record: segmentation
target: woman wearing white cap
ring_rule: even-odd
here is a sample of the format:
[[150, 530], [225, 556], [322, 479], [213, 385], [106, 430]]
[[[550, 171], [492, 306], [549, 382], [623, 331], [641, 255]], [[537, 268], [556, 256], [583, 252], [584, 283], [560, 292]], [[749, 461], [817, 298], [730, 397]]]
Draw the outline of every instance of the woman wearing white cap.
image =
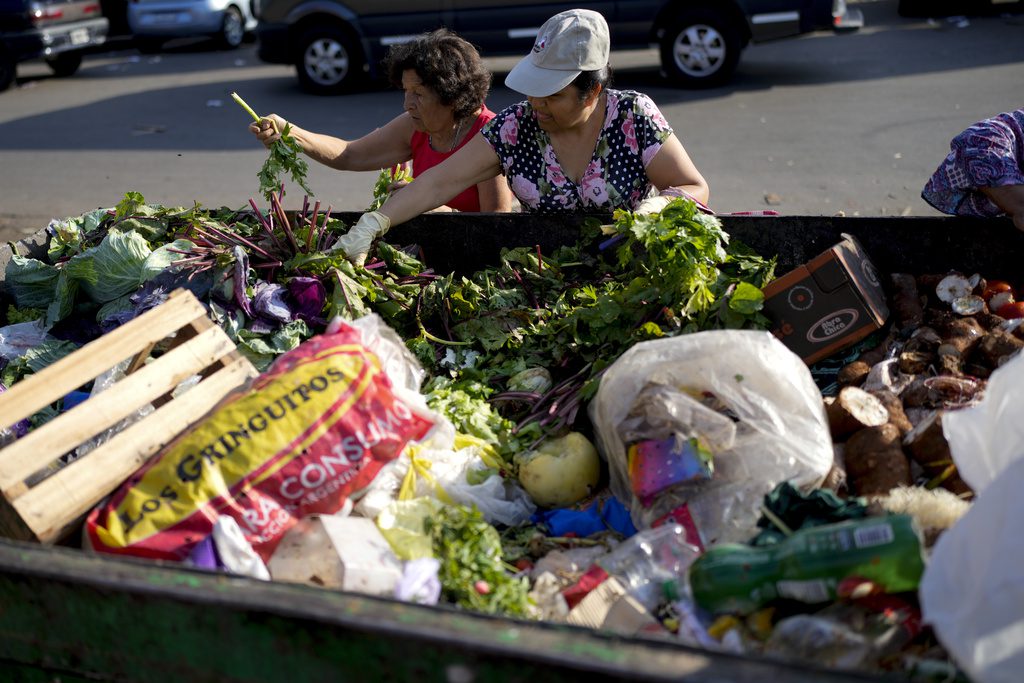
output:
[[599, 13], [576, 8], [556, 15], [542, 25], [530, 54], [518, 63], [505, 80], [506, 85], [526, 95], [528, 100], [502, 110], [483, 130], [447, 161], [421, 175], [403, 191], [390, 198], [378, 211], [366, 213], [336, 244], [354, 262], [362, 263], [373, 239], [385, 233], [388, 228], [438, 206], [462, 188], [503, 173], [524, 211], [553, 212], [609, 211], [620, 208], [642, 212], [657, 212], [675, 197], [686, 196], [705, 204], [708, 198], [708, 186], [651, 98], [636, 92], [607, 89], [610, 78], [608, 25]]

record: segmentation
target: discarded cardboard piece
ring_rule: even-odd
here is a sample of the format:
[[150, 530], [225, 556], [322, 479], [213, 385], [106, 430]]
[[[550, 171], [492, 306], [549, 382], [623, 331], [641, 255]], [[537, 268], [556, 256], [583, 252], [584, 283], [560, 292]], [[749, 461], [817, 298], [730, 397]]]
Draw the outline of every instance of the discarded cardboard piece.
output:
[[396, 585], [402, 576], [402, 565], [372, 519], [361, 517], [345, 517], [329, 515], [311, 515], [298, 521], [283, 538], [266, 566], [274, 580], [307, 583], [324, 587], [373, 595], [392, 596]]
[[640, 603], [628, 594], [622, 583], [613, 577], [609, 577], [590, 592], [568, 613], [567, 622], [571, 624], [609, 631], [621, 635], [632, 636], [654, 625], [661, 629], [660, 624]]

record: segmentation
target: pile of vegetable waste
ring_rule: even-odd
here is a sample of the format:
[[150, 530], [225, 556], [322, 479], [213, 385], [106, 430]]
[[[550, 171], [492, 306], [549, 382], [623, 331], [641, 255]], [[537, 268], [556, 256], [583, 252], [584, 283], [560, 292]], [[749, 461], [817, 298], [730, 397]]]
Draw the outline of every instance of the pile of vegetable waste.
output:
[[[307, 198], [298, 212], [285, 212], [279, 192], [263, 208], [253, 199], [245, 209], [170, 208], [146, 203], [142, 195], [132, 192], [115, 207], [53, 222], [47, 228], [50, 240], [46, 259], [15, 255], [7, 266], [3, 323], [28, 322], [39, 339], [30, 352], [7, 363], [0, 378], [7, 387], [160, 303], [177, 287], [194, 292], [244, 355], [260, 369], [324, 328], [335, 315], [350, 321], [374, 311], [402, 336], [429, 374], [423, 393], [463, 431], [493, 444], [512, 470], [511, 457], [547, 436], [559, 436], [579, 426], [601, 371], [635, 342], [715, 328], [766, 328], [761, 288], [772, 276], [775, 263], [728, 239], [717, 219], [698, 212], [691, 202], [678, 201], [656, 216], [616, 213], [613, 225], [585, 225], [578, 243], [545, 255], [532, 247], [505, 249], [496, 266], [470, 274], [436, 273], [414, 255], [420, 250], [379, 241], [365, 267], [356, 267], [328, 247], [347, 227]], [[37, 425], [61, 411], [59, 402], [31, 419]]]
[[[766, 328], [761, 287], [772, 278], [775, 263], [730, 240], [717, 219], [698, 212], [692, 203], [680, 199], [654, 217], [617, 212], [611, 225], [585, 224], [576, 243], [545, 254], [534, 247], [505, 249], [494, 266], [471, 274], [437, 273], [417, 257], [420, 248], [378, 242], [365, 267], [355, 266], [329, 247], [347, 227], [307, 198], [298, 211], [285, 212], [281, 192], [271, 193], [268, 206], [251, 199], [244, 209], [171, 208], [150, 204], [133, 191], [115, 207], [53, 222], [48, 226], [49, 249], [45, 259], [15, 255], [6, 267], [2, 324], [20, 323], [33, 341], [29, 352], [11, 359], [3, 367], [2, 382], [7, 388], [166, 300], [178, 287], [192, 291], [247, 358], [260, 369], [325, 328], [335, 316], [350, 321], [374, 312], [399, 333], [428, 373], [422, 390], [430, 407], [449, 418], [457, 431], [486, 445], [491, 467], [474, 477], [500, 476], [517, 480], [544, 505], [570, 505], [599, 491], [599, 458], [587, 438], [586, 407], [604, 369], [635, 342], [718, 328]], [[550, 550], [601, 546], [601, 539], [557, 538], [538, 525], [497, 531], [474, 510], [449, 506], [432, 521], [446, 598], [466, 608], [519, 616], [537, 615], [527, 608], [527, 581], [513, 578], [515, 567]], [[7, 438], [17, 437], [61, 413], [63, 399], [35, 415]]]

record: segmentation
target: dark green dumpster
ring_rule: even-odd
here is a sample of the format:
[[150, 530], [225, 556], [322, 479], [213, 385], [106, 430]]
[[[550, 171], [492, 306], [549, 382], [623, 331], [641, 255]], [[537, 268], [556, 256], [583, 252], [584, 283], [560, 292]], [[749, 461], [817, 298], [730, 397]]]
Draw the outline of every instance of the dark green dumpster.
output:
[[[618, 637], [580, 628], [491, 617], [444, 607], [427, 607], [297, 585], [218, 575], [161, 563], [90, 555], [78, 549], [79, 538], [69, 538], [59, 547], [0, 540], [0, 681], [247, 681], [444, 681], [454, 683], [505, 681], [654, 681], [821, 682], [879, 679], [784, 662], [691, 649], [663, 639]], [[1017, 281], [1024, 238], [1009, 221], [950, 218], [726, 217], [721, 220], [729, 234], [766, 256], [779, 256], [779, 274], [808, 260], [852, 233], [882, 272], [938, 273], [952, 269]], [[471, 271], [494, 262], [502, 246], [538, 246], [545, 251], [574, 240], [582, 217], [444, 214], [423, 216], [392, 230], [387, 239], [394, 244], [420, 243], [430, 266], [439, 271]], [[41, 234], [16, 246], [22, 254], [38, 253], [46, 244]], [[0, 247], [0, 277], [12, 249]]]

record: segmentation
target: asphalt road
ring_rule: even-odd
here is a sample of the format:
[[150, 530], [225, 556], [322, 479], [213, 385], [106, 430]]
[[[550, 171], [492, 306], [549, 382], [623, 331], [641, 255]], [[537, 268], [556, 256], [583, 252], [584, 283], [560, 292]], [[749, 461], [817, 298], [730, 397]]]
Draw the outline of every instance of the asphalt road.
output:
[[[975, 17], [962, 21], [899, 18], [894, 0], [858, 3], [866, 17], [865, 29], [850, 35], [817, 34], [747, 48], [731, 85], [703, 92], [672, 89], [661, 79], [655, 50], [613, 53], [617, 87], [641, 90], [654, 97], [711, 185], [711, 206], [721, 213], [770, 208], [788, 215], [935, 215], [918, 194], [947, 151], [949, 139], [973, 121], [1024, 105], [1024, 15]], [[88, 57], [76, 77], [57, 80], [42, 63], [20, 65], [18, 85], [0, 96], [0, 239], [14, 239], [45, 227], [49, 220], [116, 204], [127, 191], [140, 191], [149, 202], [173, 206], [240, 207], [259, 194], [256, 174], [266, 154], [247, 131], [248, 116], [229, 99], [236, 90], [259, 111], [280, 113], [303, 127], [356, 138], [400, 112], [401, 95], [389, 89], [324, 99], [302, 93], [290, 67], [261, 64], [251, 43], [234, 52], [220, 52], [201, 41], [177, 41], [158, 56], [142, 55], [127, 46]], [[369, 202], [375, 173], [340, 173], [314, 166], [308, 180], [319, 199], [337, 209], [359, 210]], [[501, 85], [515, 58], [489, 60], [496, 84], [487, 103], [496, 110], [521, 98]]]

